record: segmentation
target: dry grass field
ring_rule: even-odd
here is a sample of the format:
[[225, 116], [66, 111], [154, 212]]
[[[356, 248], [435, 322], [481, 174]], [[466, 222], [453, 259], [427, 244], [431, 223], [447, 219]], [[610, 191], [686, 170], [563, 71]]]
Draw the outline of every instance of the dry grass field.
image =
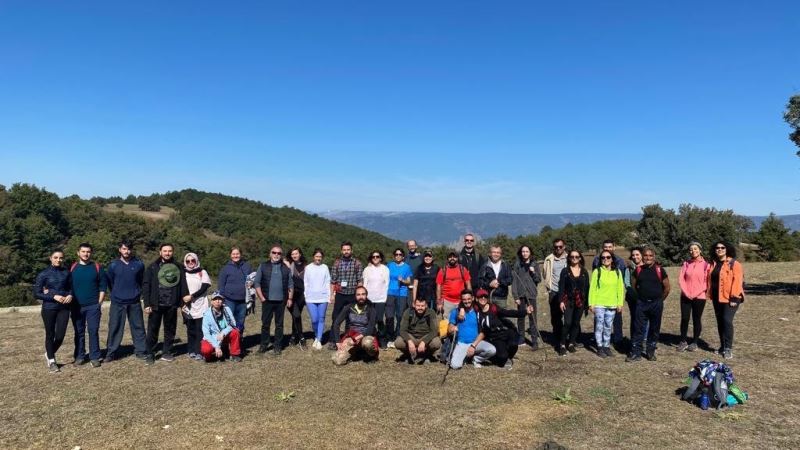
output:
[[[703, 318], [705, 349], [692, 353], [676, 353], [679, 313], [675, 288], [668, 301], [657, 362], [624, 363], [624, 355], [602, 360], [586, 349], [560, 359], [550, 348], [536, 352], [523, 348], [512, 371], [468, 367], [451, 373], [442, 386], [443, 365], [412, 366], [393, 362], [398, 353], [386, 350], [378, 363], [333, 367], [329, 352], [288, 348], [280, 358], [255, 354], [256, 338], [247, 336], [251, 352], [242, 363], [201, 364], [180, 356], [174, 363], [158, 362], [150, 368], [131, 356], [99, 368], [64, 366], [60, 374], [48, 375], [43, 356], [41, 319], [37, 313], [0, 313], [0, 360], [3, 376], [0, 397], [0, 448], [268, 448], [542, 448], [545, 443], [571, 448], [800, 448], [800, 299], [797, 291], [800, 263], [746, 264], [748, 298], [736, 317], [735, 359], [730, 362], [741, 386], [752, 396], [750, 402], [726, 412], [705, 411], [679, 400], [676, 394], [694, 361], [713, 355], [718, 342], [712, 307], [707, 307]], [[545, 303], [540, 301], [539, 322], [546, 339], [550, 328]], [[71, 363], [71, 330], [59, 354], [60, 363]], [[253, 335], [259, 327], [258, 315], [248, 317], [246, 335]], [[569, 387], [572, 399], [558, 402], [553, 392], [563, 393]], [[286, 401], [276, 398], [281, 392], [296, 394]], [[185, 340], [185, 328], [179, 323], [179, 336]], [[585, 317], [582, 329], [590, 329], [590, 319]], [[100, 340], [105, 343], [105, 323]]]

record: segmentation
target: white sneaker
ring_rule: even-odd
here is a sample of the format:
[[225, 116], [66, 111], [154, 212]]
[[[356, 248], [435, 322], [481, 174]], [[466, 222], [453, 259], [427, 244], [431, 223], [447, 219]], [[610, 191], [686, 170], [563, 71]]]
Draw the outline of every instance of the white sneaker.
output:
[[483, 366], [482, 364], [476, 361], [473, 361], [472, 363], [474, 368], [482, 368]]
[[321, 341], [315, 339], [314, 344], [313, 342], [312, 347], [316, 350], [321, 350], [322, 348], [322, 346]]
[[387, 348], [392, 348], [392, 349], [396, 348], [394, 343], [395, 342], [391, 341], [387, 343]]

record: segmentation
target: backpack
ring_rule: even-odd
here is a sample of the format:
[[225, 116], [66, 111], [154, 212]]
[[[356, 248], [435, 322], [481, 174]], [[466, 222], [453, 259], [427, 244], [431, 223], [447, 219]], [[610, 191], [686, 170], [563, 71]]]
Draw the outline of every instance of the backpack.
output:
[[[463, 265], [459, 264], [458, 264], [460, 275], [463, 283], [466, 284], [465, 276], [464, 274], [465, 270]], [[446, 283], [447, 277], [447, 266], [445, 266], [439, 269], [443, 272], [443, 279], [442, 284]]]
[[[75, 268], [77, 267], [79, 263], [77, 262], [73, 262], [70, 267], [69, 272], [70, 270], [70, 273], [74, 272]], [[96, 271], [96, 272], [99, 276], [100, 270], [100, 264], [96, 262], [94, 264]]]
[[[663, 281], [663, 268], [658, 264], [654, 264], [654, 265], [659, 282]], [[637, 279], [639, 275], [643, 266], [644, 265], [639, 265], [641, 266], [637, 266], [635, 270], [635, 275]]]

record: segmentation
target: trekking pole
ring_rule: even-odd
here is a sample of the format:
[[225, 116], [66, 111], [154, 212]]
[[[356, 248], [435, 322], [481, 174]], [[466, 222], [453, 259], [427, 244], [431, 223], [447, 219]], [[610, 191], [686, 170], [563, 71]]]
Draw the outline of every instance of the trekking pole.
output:
[[442, 385], [444, 384], [449, 373], [453, 365], [451, 364], [455, 346], [456, 346], [456, 340], [458, 331], [457, 327], [453, 334], [453, 336], [447, 359], [446, 366], [446, 370], [442, 379], [441, 384]]

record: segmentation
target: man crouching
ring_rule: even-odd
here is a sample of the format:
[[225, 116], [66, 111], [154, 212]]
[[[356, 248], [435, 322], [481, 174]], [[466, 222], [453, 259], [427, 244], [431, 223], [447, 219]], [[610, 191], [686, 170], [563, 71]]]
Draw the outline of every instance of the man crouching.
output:
[[[377, 360], [379, 353], [379, 347], [378, 342], [374, 335], [376, 319], [376, 311], [374, 305], [367, 299], [368, 293], [366, 288], [359, 286], [355, 292], [355, 303], [343, 309], [335, 319], [331, 331], [337, 343], [337, 350], [332, 359], [335, 365], [343, 365], [352, 360], [359, 358], [366, 360]], [[344, 335], [340, 335], [341, 322], [345, 322], [346, 331]]]
[[410, 364], [418, 360], [419, 365], [424, 363], [428, 358], [432, 358], [435, 353], [441, 346], [441, 342], [438, 336], [438, 321], [436, 313], [433, 309], [428, 308], [427, 299], [419, 298], [413, 302], [413, 309], [407, 309], [403, 314], [400, 324], [400, 335], [395, 341], [395, 347], [401, 351]]

